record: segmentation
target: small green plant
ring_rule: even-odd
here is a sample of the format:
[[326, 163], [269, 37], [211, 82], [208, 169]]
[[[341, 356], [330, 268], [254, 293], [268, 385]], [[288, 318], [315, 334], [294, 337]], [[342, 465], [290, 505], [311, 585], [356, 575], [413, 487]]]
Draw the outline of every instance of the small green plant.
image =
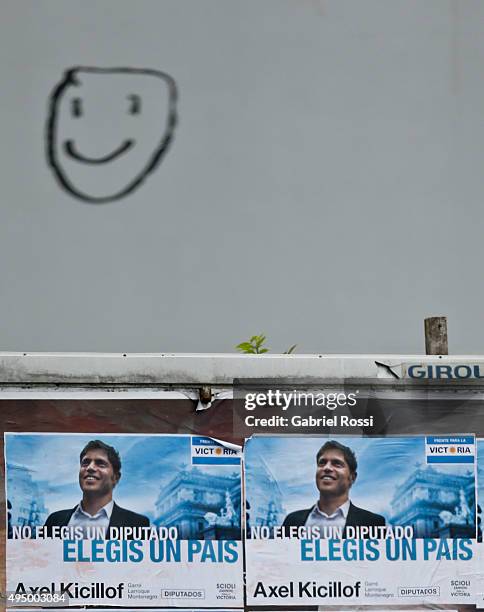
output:
[[[266, 341], [266, 336], [263, 334], [252, 336], [249, 341], [243, 342], [237, 345], [236, 349], [242, 353], [247, 354], [263, 354], [269, 352], [269, 348], [264, 345]], [[290, 348], [286, 350], [283, 354], [289, 354], [293, 353], [297, 346], [297, 344], [293, 344]]]
[[252, 336], [249, 341], [240, 343], [236, 347], [236, 349], [243, 353], [248, 354], [261, 354], [266, 353], [270, 350], [268, 348], [263, 346], [266, 340], [266, 336], [262, 334]]

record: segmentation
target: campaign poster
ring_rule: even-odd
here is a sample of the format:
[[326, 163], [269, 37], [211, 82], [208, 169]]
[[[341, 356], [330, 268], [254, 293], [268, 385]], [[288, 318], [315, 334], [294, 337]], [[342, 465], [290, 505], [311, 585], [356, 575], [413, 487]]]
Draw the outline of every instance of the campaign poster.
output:
[[272, 436], [254, 436], [245, 442], [247, 604], [255, 606], [316, 605], [358, 605], [401, 606], [474, 604], [476, 567], [476, 452], [474, 435], [388, 437], [384, 438]]
[[484, 551], [483, 534], [482, 511], [484, 507], [484, 439], [481, 438], [476, 441], [477, 449], [477, 501], [477, 526], [478, 554], [479, 568], [477, 576], [476, 593], [476, 604], [478, 608], [484, 608]]
[[[7, 526], [7, 605], [55, 605], [63, 607], [86, 605], [134, 607], [237, 607], [243, 605], [241, 521], [241, 448], [205, 436], [120, 434], [6, 433], [4, 438], [6, 474]], [[39, 604], [35, 596], [41, 596], [46, 600]]]

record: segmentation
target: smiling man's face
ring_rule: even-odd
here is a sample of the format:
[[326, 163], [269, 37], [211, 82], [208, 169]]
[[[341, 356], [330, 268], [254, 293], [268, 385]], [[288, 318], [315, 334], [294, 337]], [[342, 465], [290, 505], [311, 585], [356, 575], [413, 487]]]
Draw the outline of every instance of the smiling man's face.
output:
[[154, 70], [79, 68], [67, 72], [52, 94], [47, 129], [47, 151], [49, 163], [62, 186], [74, 196], [87, 201], [100, 203], [115, 200], [132, 192], [157, 165], [166, 151], [171, 140], [176, 122], [176, 87], [172, 77]]
[[112, 465], [109, 460], [106, 452], [101, 449], [93, 449], [87, 451], [83, 456], [80, 462], [79, 479], [80, 487], [84, 494], [95, 495], [100, 497], [111, 494], [119, 479], [119, 475], [115, 473]]
[[345, 459], [343, 452], [337, 449], [328, 449], [319, 456], [316, 473], [316, 485], [321, 495], [325, 497], [334, 497], [349, 496], [349, 491], [355, 479]]

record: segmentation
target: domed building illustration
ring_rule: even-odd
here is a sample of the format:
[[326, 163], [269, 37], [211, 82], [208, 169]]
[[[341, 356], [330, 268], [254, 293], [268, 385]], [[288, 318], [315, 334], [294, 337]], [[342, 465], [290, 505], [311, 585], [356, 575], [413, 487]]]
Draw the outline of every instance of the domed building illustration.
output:
[[241, 492], [241, 486], [240, 475], [236, 473], [230, 476], [211, 475], [196, 468], [182, 470], [165, 486], [161, 488], [155, 505], [156, 515], [154, 521], [155, 526], [174, 527], [178, 529], [179, 539], [241, 539], [241, 510], [240, 506]]
[[453, 538], [476, 537], [475, 503], [475, 482], [474, 475], [470, 473], [463, 475], [453, 475], [441, 472], [430, 466], [417, 466], [416, 470], [397, 488], [391, 501], [392, 515], [390, 521], [391, 525], [412, 526], [414, 531], [414, 537], [421, 538]]

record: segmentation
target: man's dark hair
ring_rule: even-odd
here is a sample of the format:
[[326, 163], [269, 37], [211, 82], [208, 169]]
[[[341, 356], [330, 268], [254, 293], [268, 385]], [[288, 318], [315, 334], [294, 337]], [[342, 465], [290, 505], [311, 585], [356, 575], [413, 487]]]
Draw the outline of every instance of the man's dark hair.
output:
[[316, 458], [317, 464], [321, 455], [328, 450], [337, 450], [342, 453], [351, 473], [352, 473], [356, 479], [357, 471], [357, 461], [356, 456], [352, 449], [342, 444], [335, 440], [329, 440], [320, 448], [317, 454]]
[[121, 476], [121, 460], [119, 454], [114, 447], [106, 444], [100, 440], [90, 440], [82, 450], [80, 454], [80, 462], [82, 462], [83, 457], [91, 450], [102, 450], [106, 453], [107, 457], [113, 468], [114, 473], [119, 480]]

